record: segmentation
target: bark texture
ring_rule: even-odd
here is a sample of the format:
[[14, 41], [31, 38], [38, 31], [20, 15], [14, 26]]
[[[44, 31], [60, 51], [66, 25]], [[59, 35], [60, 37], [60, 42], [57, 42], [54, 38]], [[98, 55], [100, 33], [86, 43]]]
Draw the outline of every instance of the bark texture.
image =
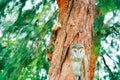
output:
[[92, 30], [94, 14], [94, 4], [95, 4], [94, 0], [57, 0], [59, 12], [58, 20], [61, 24], [61, 29], [59, 29], [57, 33], [57, 37], [54, 46], [54, 50], [51, 63], [51, 66], [49, 70], [49, 80], [74, 80], [74, 76], [71, 69], [70, 58], [70, 52], [69, 48], [72, 43], [82, 43], [84, 45], [86, 54], [87, 55], [89, 60], [87, 76], [87, 80], [91, 80], [93, 79], [94, 71], [95, 65], [93, 65], [91, 64], [93, 63], [95, 64], [95, 60], [94, 57], [91, 56], [92, 40]]

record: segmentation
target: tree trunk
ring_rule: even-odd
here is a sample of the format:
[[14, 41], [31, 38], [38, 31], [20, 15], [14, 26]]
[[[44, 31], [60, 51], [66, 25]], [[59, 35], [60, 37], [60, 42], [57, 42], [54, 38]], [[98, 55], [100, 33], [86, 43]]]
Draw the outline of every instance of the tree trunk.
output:
[[88, 57], [88, 62], [89, 60], [87, 73], [86, 80], [92, 80], [94, 75], [95, 63], [95, 59], [96, 61], [95, 55], [91, 55], [92, 43], [92, 29], [94, 17], [94, 9], [95, 1], [93, 0], [57, 0], [59, 12], [58, 21], [61, 25], [61, 30], [60, 28], [57, 32], [57, 37], [54, 46], [54, 50], [52, 58], [51, 65], [49, 71], [49, 80], [74, 80], [74, 76], [72, 70], [71, 71], [70, 56], [70, 47], [72, 43], [79, 43], [83, 44], [85, 48], [85, 52]]

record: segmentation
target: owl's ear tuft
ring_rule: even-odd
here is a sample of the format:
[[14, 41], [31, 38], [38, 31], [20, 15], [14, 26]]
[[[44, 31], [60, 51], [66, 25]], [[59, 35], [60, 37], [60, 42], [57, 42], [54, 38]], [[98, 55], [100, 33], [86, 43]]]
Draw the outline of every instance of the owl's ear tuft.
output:
[[73, 49], [75, 47], [80, 48], [84, 48], [83, 44], [79, 43], [73, 43], [71, 44]]

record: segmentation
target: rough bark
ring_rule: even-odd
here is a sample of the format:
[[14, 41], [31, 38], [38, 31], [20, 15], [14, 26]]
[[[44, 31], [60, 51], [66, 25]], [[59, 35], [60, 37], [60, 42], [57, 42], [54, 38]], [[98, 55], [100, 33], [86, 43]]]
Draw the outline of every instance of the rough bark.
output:
[[54, 50], [51, 63], [51, 66], [49, 70], [49, 80], [74, 80], [74, 76], [71, 69], [70, 58], [70, 52], [69, 48], [72, 43], [82, 43], [84, 45], [86, 54], [88, 56], [89, 62], [88, 67], [89, 67], [87, 75], [87, 80], [92, 80], [93, 78], [95, 65], [92, 65], [91, 62], [95, 64], [95, 60], [94, 57], [91, 56], [92, 40], [92, 28], [93, 24], [94, 10], [94, 0], [57, 0], [59, 12], [58, 20], [61, 24], [61, 29], [59, 29], [57, 33], [57, 37], [54, 46]]

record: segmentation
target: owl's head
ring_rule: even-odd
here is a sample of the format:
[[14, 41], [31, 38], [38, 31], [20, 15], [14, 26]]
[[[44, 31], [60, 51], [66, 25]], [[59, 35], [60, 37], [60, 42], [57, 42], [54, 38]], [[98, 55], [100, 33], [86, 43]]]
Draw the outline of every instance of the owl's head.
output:
[[78, 48], [76, 49], [84, 48], [83, 44], [77, 43], [73, 43], [72, 46], [72, 48]]
[[83, 57], [85, 54], [85, 52], [83, 44], [75, 43], [74, 42], [71, 46], [71, 52], [72, 54], [71, 55], [77, 58]]

